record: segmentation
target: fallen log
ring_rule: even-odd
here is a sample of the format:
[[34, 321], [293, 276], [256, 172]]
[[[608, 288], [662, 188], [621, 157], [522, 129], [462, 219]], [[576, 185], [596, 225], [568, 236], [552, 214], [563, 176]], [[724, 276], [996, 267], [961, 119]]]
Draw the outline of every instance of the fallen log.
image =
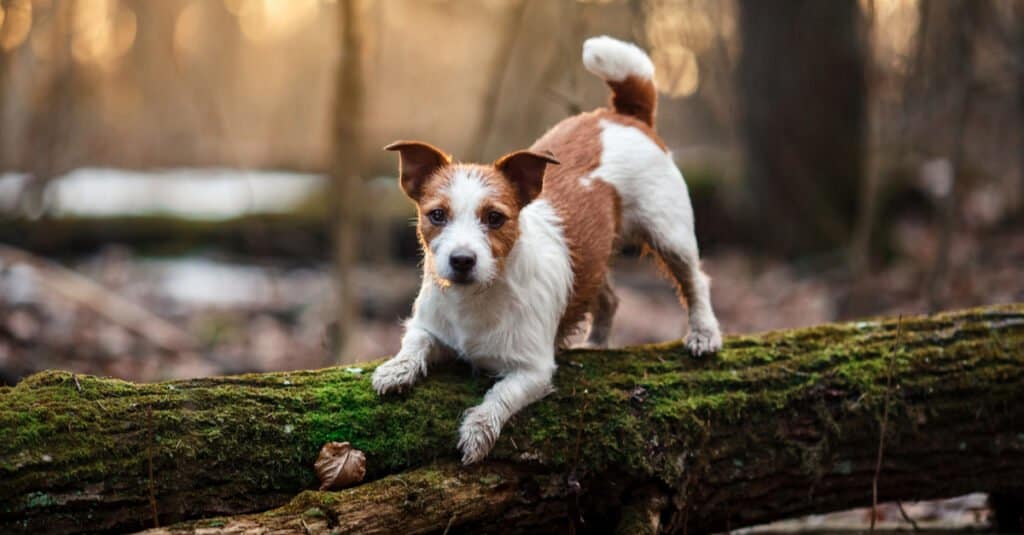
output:
[[[726, 530], [782, 518], [871, 504], [880, 440], [885, 452], [877, 475], [878, 499], [924, 499], [1017, 488], [1024, 475], [1024, 303], [921, 317], [841, 324], [730, 338], [718, 359], [692, 360], [678, 343], [602, 351], [571, 351], [560, 354], [555, 393], [511, 420], [487, 463], [467, 470], [453, 464], [460, 412], [477, 402], [492, 381], [456, 364], [438, 370], [406, 396], [378, 399], [368, 385], [372, 366], [138, 384], [46, 371], [0, 391], [0, 531], [61, 532], [137, 529], [206, 517], [171, 530], [203, 530], [246, 523], [254, 527], [299, 531], [369, 529], [371, 516], [382, 530], [408, 532], [462, 530], [516, 532], [609, 531], [621, 521], [648, 528], [695, 533]], [[350, 442], [367, 455], [367, 483], [341, 492], [301, 492], [318, 486], [312, 466], [321, 444], [333, 440]], [[282, 507], [278, 510], [243, 517], [211, 518]]]

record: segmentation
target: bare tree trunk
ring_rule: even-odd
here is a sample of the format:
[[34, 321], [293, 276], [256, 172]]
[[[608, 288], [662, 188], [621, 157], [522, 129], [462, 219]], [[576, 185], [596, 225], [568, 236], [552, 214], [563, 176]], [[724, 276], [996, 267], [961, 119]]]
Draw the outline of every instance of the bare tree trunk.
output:
[[972, 106], [974, 87], [974, 67], [972, 43], [974, 31], [982, 14], [983, 3], [970, 0], [944, 0], [936, 4], [933, 0], [927, 0], [938, 19], [931, 23], [936, 32], [929, 36], [933, 41], [929, 44], [931, 73], [926, 73], [931, 83], [952, 88], [950, 103], [953, 113], [952, 130], [947, 152], [952, 170], [952, 180], [947, 192], [939, 198], [938, 243], [934, 263], [925, 283], [925, 294], [927, 298], [929, 311], [933, 312], [939, 310], [944, 302], [953, 236], [957, 226], [957, 203], [963, 182], [962, 177], [965, 166], [965, 142]]
[[838, 249], [849, 243], [859, 203], [865, 138], [865, 67], [861, 15], [856, 0], [741, 0], [739, 21], [743, 47], [738, 73], [747, 171], [759, 236], [764, 244], [781, 254]]
[[480, 162], [486, 155], [489, 141], [497, 115], [497, 108], [501, 90], [504, 84], [505, 77], [525, 15], [529, 0], [519, 0], [509, 9], [508, 19], [504, 22], [500, 41], [486, 79], [488, 83], [487, 88], [483, 96], [481, 107], [481, 118], [471, 139], [473, 143], [469, 150], [468, 157], [469, 161]]
[[1024, 7], [1018, 3], [1015, 7], [1016, 17], [1016, 51], [1015, 58], [1017, 88], [1017, 101], [1019, 126], [1018, 130], [1019, 188], [1018, 211], [1021, 215], [1021, 219], [1024, 219]]
[[[974, 491], [1007, 491], [1024, 477], [1024, 303], [898, 320], [857, 322], [731, 338], [714, 360], [692, 360], [681, 343], [603, 351], [574, 351], [560, 355], [555, 392], [512, 419], [486, 463], [469, 471], [454, 464], [459, 415], [478, 400], [492, 382], [456, 365], [438, 367], [407, 395], [379, 400], [368, 383], [374, 365], [146, 384], [44, 371], [0, 392], [0, 531], [57, 533], [135, 529], [197, 518], [260, 511], [290, 503], [284, 509], [250, 518], [208, 520], [183, 529], [226, 527], [238, 520], [269, 528], [289, 521], [292, 531], [324, 521], [330, 529], [359, 526], [369, 532], [442, 532], [449, 526], [467, 530], [521, 532], [609, 531], [619, 521], [652, 522], [653, 509], [664, 531], [716, 532], [798, 515], [870, 505], [880, 441], [885, 445], [878, 486], [880, 500], [948, 497]], [[367, 454], [367, 483], [344, 492], [298, 492], [317, 486], [312, 464], [322, 444], [334, 440], [348, 441]], [[879, 420], [888, 412], [884, 436]]]
[[[13, 57], [15, 51], [0, 50], [0, 170], [9, 171], [15, 168], [8, 159], [8, 143], [11, 138], [9, 130], [11, 122], [6, 117], [8, 86], [9, 82], [8, 77]], [[10, 11], [15, 4], [14, 0], [0, 0], [0, 7], [6, 15], [0, 29], [0, 39], [11, 31], [11, 20]]]
[[[880, 99], [867, 99], [865, 115], [865, 172], [861, 185], [861, 199], [854, 225], [849, 252], [850, 272], [858, 278], [866, 272], [871, 260], [871, 238], [875, 228], [878, 195], [881, 180], [882, 130], [883, 126], [890, 118], [882, 113], [882, 104]], [[868, 46], [865, 63], [865, 86], [871, 88], [877, 85], [880, 77], [873, 47]], [[866, 11], [865, 26], [870, 29], [876, 25], [877, 10], [875, 0], [870, 0], [864, 4]]]
[[70, 170], [74, 158], [72, 141], [76, 127], [77, 104], [85, 90], [74, 59], [71, 54], [71, 29], [74, 6], [69, 2], [59, 2], [49, 6], [53, 21], [50, 25], [50, 39], [53, 52], [51, 72], [43, 93], [35, 99], [28, 129], [28, 143], [22, 145], [22, 161], [30, 176], [30, 181], [18, 204], [31, 215], [39, 216], [45, 211], [44, 192], [49, 181]]
[[364, 104], [363, 51], [361, 4], [360, 0], [339, 0], [338, 5], [338, 19], [341, 48], [341, 57], [338, 72], [334, 114], [333, 196], [334, 204], [334, 242], [337, 291], [337, 325], [334, 363], [354, 362], [355, 356], [346, 353], [346, 347], [352, 347], [351, 339], [358, 312], [358, 306], [352, 275], [357, 253], [358, 228], [361, 214], [363, 145], [362, 141]]

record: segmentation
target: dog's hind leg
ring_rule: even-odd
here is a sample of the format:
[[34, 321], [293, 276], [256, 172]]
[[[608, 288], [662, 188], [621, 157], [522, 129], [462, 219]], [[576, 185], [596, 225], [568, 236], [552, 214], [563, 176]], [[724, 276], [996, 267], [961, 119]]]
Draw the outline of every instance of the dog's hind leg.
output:
[[685, 300], [689, 313], [689, 332], [686, 338], [686, 346], [695, 357], [716, 352], [721, 348], [722, 342], [719, 325], [712, 308], [710, 296], [710, 279], [701, 269], [696, 239], [692, 232], [682, 232], [678, 228], [668, 234], [655, 232], [647, 242], [657, 255], [665, 270], [674, 282], [681, 299]]
[[686, 184], [672, 157], [651, 134], [633, 125], [612, 121], [602, 121], [602, 142], [601, 165], [590, 174], [615, 186], [622, 203], [623, 235], [628, 238], [642, 238], [659, 256], [689, 309], [690, 331], [685, 341], [693, 355], [712, 353], [721, 348], [721, 334], [711, 305], [709, 278], [701, 271], [692, 208]]
[[620, 302], [611, 285], [610, 275], [606, 277], [604, 285], [597, 296], [591, 310], [591, 325], [584, 346], [590, 348], [607, 348], [614, 315]]

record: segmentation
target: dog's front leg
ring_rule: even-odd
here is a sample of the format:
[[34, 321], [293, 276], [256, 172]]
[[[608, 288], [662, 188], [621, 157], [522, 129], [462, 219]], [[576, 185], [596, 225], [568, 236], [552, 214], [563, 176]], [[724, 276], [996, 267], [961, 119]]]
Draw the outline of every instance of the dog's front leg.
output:
[[401, 390], [411, 386], [419, 379], [426, 375], [428, 363], [440, 352], [434, 337], [425, 330], [415, 326], [409, 325], [402, 339], [401, 348], [398, 354], [377, 368], [374, 372], [372, 378], [372, 385], [379, 395], [383, 395], [389, 392]]
[[552, 378], [555, 367], [553, 363], [549, 366], [514, 371], [506, 375], [487, 392], [482, 403], [466, 411], [460, 430], [459, 447], [463, 454], [462, 461], [465, 465], [480, 461], [489, 453], [499, 436], [503, 425], [517, 412], [528, 405], [542, 398], [552, 391]]

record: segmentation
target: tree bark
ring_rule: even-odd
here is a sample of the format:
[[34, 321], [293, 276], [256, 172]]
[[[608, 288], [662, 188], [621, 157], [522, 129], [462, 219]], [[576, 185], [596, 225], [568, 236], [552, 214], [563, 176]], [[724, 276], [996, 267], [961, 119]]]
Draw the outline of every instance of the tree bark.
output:
[[[679, 342], [607, 351], [571, 351], [560, 354], [555, 393], [518, 414], [507, 426], [487, 463], [467, 470], [453, 464], [460, 412], [477, 402], [491, 382], [460, 365], [441, 366], [407, 395], [379, 400], [368, 384], [374, 363], [360, 368], [340, 368], [144, 384], [44, 371], [0, 392], [0, 532], [66, 532], [135, 529], [206, 517], [261, 511], [287, 504], [283, 509], [247, 517], [204, 520], [175, 529], [223, 528], [241, 522], [288, 531], [400, 529], [404, 532], [483, 531], [523, 532], [606, 531], [629, 519], [670, 532], [717, 532], [786, 517], [870, 505], [883, 411], [888, 413], [882, 468], [877, 482], [880, 500], [939, 498], [975, 491], [1004, 492], [1024, 477], [1024, 303], [899, 320], [868, 321], [729, 338], [719, 357], [694, 361]], [[312, 464], [321, 445], [330, 440], [348, 441], [367, 454], [367, 483], [343, 492], [298, 492], [316, 487]]]
[[741, 0], [739, 23], [743, 44], [739, 67], [739, 94], [746, 161], [753, 207], [758, 221], [757, 235], [776, 252], [796, 253], [829, 250], [846, 246], [852, 234], [859, 203], [866, 137], [866, 103], [865, 45], [858, 2], [854, 0]]

